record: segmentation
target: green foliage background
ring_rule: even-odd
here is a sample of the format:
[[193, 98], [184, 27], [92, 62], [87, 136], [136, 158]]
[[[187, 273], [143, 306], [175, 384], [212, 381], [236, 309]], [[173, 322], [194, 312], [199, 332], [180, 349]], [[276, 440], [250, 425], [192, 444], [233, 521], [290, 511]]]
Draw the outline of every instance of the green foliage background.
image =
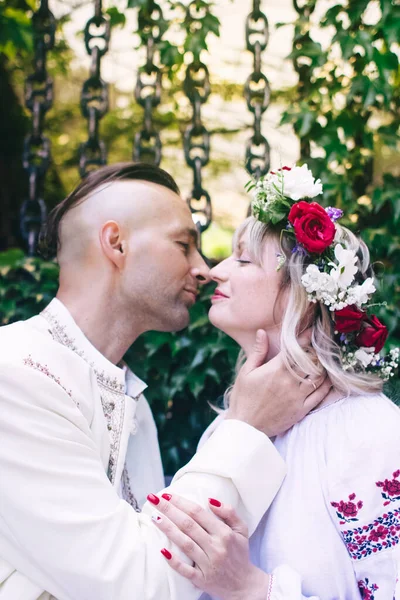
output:
[[[400, 5], [390, 0], [350, 0], [332, 4], [319, 25], [329, 31], [330, 41], [324, 48], [312, 38], [312, 18], [306, 12], [294, 22], [293, 50], [288, 59], [302, 62], [308, 69], [305, 83], [292, 88], [272, 90], [272, 101], [283, 109], [282, 124], [291, 124], [307, 152], [302, 158], [324, 182], [324, 204], [339, 206], [345, 210], [344, 224], [362, 235], [370, 248], [379, 282], [378, 300], [387, 304], [377, 309], [379, 316], [389, 325], [392, 344], [400, 345], [400, 164], [399, 157], [400, 91], [399, 47], [400, 33]], [[159, 429], [165, 472], [172, 473], [191, 457], [200, 434], [215, 414], [208, 403], [215, 403], [231, 381], [237, 348], [233, 342], [210, 326], [207, 320], [209, 290], [205, 289], [200, 300], [193, 309], [191, 327], [179, 334], [150, 333], [140, 338], [127, 354], [126, 360], [137, 374], [149, 383], [147, 395], [152, 405]], [[0, 322], [4, 324], [36, 314], [53, 297], [57, 287], [57, 265], [39, 260], [24, 257], [18, 232], [18, 209], [27, 183], [20, 164], [23, 137], [29, 131], [30, 117], [23, 107], [23, 81], [32, 68], [32, 42], [31, 15], [37, 6], [36, 0], [0, 0], [0, 94], [4, 101], [0, 115], [0, 167], [1, 249], [13, 248], [0, 254]], [[181, 134], [190, 117], [190, 107], [181, 96], [185, 56], [206, 58], [209, 35], [219, 35], [220, 24], [213, 12], [213, 2], [196, 0], [197, 19], [188, 18], [181, 2], [164, 0], [173, 12], [173, 24], [184, 31], [181, 44], [177, 47], [167, 32], [172, 23], [167, 20], [160, 25], [167, 33], [160, 46], [160, 59], [166, 77], [160, 109], [155, 114], [155, 125], [163, 131], [165, 154], [163, 164], [180, 182], [186, 176], [170, 151], [181, 146]], [[58, 26], [56, 46], [49, 56], [48, 66], [57, 90], [62, 90], [54, 108], [46, 116], [46, 132], [52, 141], [53, 163], [46, 179], [45, 198], [50, 208], [60, 201], [77, 182], [78, 146], [86, 138], [86, 123], [81, 117], [77, 100], [87, 72], [76, 68], [71, 74], [72, 53], [63, 34], [63, 27], [70, 17], [67, 13]], [[130, 159], [132, 136], [142, 127], [143, 110], [127, 95], [124, 109], [117, 106], [116, 97], [124, 94], [110, 87], [111, 109], [101, 122], [101, 136], [110, 149], [109, 162]], [[148, 6], [146, 0], [116, 0], [107, 10], [114, 28], [125, 26], [126, 11]], [[243, 88], [229, 81], [214, 79], [211, 90], [227, 102], [242, 97]], [[207, 170], [210, 178], [233, 167], [228, 161], [213, 158]], [[210, 132], [231, 138], [237, 131], [217, 125]], [[400, 395], [395, 381], [388, 390], [395, 399]], [[378, 19], [369, 20], [370, 7], [378, 11]], [[219, 236], [218, 223], [213, 226]]]

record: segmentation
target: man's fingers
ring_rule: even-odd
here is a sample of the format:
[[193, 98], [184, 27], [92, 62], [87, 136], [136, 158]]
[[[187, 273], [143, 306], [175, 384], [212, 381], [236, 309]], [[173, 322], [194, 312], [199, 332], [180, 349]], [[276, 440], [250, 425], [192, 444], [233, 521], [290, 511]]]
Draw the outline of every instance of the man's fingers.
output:
[[306, 415], [323, 401], [332, 389], [332, 383], [327, 375], [324, 381], [316, 390], [309, 394], [305, 400], [304, 405], [304, 415]]
[[247, 359], [245, 364], [243, 365], [242, 370], [245, 374], [249, 373], [258, 367], [264, 364], [268, 350], [268, 340], [265, 330], [259, 329], [256, 334], [256, 340], [254, 345]]
[[248, 538], [248, 528], [246, 524], [241, 520], [234, 509], [229, 505], [223, 504], [217, 499], [209, 498], [209, 506], [213, 513], [228, 525], [230, 529], [234, 531], [247, 538]]
[[302, 380], [299, 382], [299, 386], [302, 392], [306, 394], [307, 396], [314, 391], [315, 391], [326, 381], [327, 374], [324, 368], [322, 372], [319, 376], [311, 376], [307, 374], [302, 376]]

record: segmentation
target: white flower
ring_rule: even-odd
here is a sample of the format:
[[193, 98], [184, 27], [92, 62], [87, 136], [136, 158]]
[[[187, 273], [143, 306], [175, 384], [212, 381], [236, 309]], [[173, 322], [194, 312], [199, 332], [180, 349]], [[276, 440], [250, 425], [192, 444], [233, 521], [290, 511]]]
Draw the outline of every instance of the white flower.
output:
[[312, 298], [315, 293], [315, 300], [321, 301], [328, 306], [335, 303], [338, 290], [335, 280], [327, 273], [319, 271], [317, 265], [312, 264], [307, 267], [306, 272], [302, 277], [301, 281], [307, 292]]
[[281, 192], [283, 180], [283, 195], [295, 201], [297, 201], [303, 198], [313, 198], [322, 193], [322, 184], [320, 178], [316, 181], [308, 168], [305, 164], [300, 167], [295, 166], [289, 170], [282, 170], [275, 174], [270, 176], [270, 181], [274, 183]]
[[364, 304], [369, 301], [369, 296], [373, 294], [376, 290], [373, 282], [373, 278], [367, 278], [362, 285], [357, 285], [352, 287], [348, 290], [349, 302], [351, 304], [355, 304], [360, 307]]
[[355, 358], [365, 367], [366, 367], [370, 365], [374, 358], [374, 348], [360, 347], [355, 353]]
[[301, 281], [303, 285], [308, 293], [312, 293], [317, 291], [320, 289], [321, 273], [318, 268], [316, 264], [312, 264], [307, 267], [306, 272], [302, 277]]
[[334, 249], [335, 257], [338, 263], [337, 265], [330, 263], [333, 267], [330, 273], [331, 277], [336, 281], [338, 286], [342, 289], [348, 288], [354, 279], [354, 277], [358, 269], [355, 264], [357, 262], [357, 258], [355, 254], [352, 250], [346, 250], [341, 244], [337, 244]]

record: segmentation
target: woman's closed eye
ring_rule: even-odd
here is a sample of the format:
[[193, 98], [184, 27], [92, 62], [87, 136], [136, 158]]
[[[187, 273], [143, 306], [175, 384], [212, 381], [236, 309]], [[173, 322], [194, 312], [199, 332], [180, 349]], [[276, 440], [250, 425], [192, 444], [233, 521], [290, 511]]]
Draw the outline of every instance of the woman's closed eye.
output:
[[236, 261], [241, 265], [251, 264], [252, 262], [249, 255], [246, 251], [242, 250], [237, 256]]

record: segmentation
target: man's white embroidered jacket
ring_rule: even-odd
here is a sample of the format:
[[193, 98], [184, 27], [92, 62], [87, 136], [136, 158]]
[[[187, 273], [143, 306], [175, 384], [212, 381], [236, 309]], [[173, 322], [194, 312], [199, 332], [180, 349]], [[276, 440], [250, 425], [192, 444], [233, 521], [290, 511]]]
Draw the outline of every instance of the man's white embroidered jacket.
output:
[[[148, 492], [157, 492], [164, 485], [155, 425], [142, 391], [147, 386], [130, 372], [112, 364], [96, 350], [78, 327], [63, 304], [55, 298], [42, 314], [24, 321], [0, 328], [0, 600], [196, 600], [202, 593], [171, 569], [159, 550], [171, 545], [152, 522], [151, 515], [155, 508], [147, 503], [139, 513], [136, 502], [142, 505]], [[253, 532], [278, 490], [285, 473], [284, 463], [267, 437], [245, 423], [232, 420], [223, 423], [191, 461], [177, 473], [169, 490], [205, 505], [209, 496], [232, 504]], [[259, 473], [268, 473], [268, 477], [259, 477]]]

